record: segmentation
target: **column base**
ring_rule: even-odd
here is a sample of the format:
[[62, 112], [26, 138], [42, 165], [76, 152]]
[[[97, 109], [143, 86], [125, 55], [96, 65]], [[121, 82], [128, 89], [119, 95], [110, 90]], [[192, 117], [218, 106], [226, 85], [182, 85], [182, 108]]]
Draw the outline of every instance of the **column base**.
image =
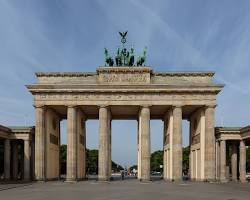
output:
[[98, 177], [98, 181], [101, 182], [110, 182], [110, 178], [106, 177]]
[[65, 182], [70, 183], [76, 183], [77, 181], [77, 179], [73, 178], [66, 178]]
[[23, 181], [26, 182], [30, 182], [32, 180], [29, 178], [24, 178]]
[[220, 181], [219, 179], [220, 183], [226, 183], [230, 182], [226, 179], [220, 179]]
[[150, 179], [139, 179], [140, 182], [145, 183], [151, 183], [153, 181]]
[[239, 181], [242, 183], [244, 183], [249, 182], [245, 179], [240, 179]]
[[47, 181], [44, 179], [35, 179], [34, 181], [39, 183], [43, 183]]

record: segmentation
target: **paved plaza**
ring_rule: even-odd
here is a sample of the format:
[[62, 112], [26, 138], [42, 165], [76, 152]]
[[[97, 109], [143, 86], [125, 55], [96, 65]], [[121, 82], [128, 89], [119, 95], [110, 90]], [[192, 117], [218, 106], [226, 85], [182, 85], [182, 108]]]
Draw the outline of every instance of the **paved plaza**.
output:
[[124, 181], [113, 181], [109, 183], [103, 183], [95, 181], [86, 181], [76, 183], [54, 182], [23, 184], [18, 185], [14, 184], [12, 189], [11, 184], [5, 185], [0, 185], [1, 190], [0, 195], [0, 200], [12, 200], [16, 199], [23, 200], [57, 200], [71, 199], [69, 200], [77, 199], [100, 200], [112, 200], [135, 199], [152, 200], [156, 199], [187, 200], [203, 199], [214, 200], [244, 200], [249, 199], [250, 193], [250, 183], [241, 184], [243, 183], [210, 183], [188, 182], [173, 183], [161, 181], [156, 181], [149, 183], [141, 183], [136, 180], [126, 180]]

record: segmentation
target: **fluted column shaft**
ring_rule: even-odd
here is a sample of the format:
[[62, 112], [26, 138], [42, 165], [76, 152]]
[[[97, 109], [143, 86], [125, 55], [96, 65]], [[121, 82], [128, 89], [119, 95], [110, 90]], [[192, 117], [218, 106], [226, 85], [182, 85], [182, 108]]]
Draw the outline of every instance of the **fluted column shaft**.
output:
[[231, 162], [232, 178], [233, 181], [237, 181], [237, 144], [234, 142], [232, 145], [232, 149]]
[[173, 175], [172, 179], [175, 181], [179, 181], [182, 180], [182, 109], [180, 106], [176, 106], [174, 107], [173, 108], [173, 155], [174, 157], [172, 161], [173, 165]]
[[67, 175], [66, 180], [69, 181], [77, 181], [77, 108], [72, 106], [73, 107], [68, 107], [67, 114]]
[[240, 173], [240, 181], [242, 182], [246, 182], [246, 149], [245, 142], [246, 141], [242, 140], [240, 142], [240, 159], [239, 163]]
[[215, 180], [215, 173], [216, 169], [215, 162], [215, 143], [214, 124], [214, 112], [215, 106], [211, 106], [213, 105], [209, 106], [206, 106], [205, 109], [205, 180]]
[[225, 182], [226, 180], [226, 142], [225, 140], [221, 140], [220, 143], [220, 180], [221, 182]]
[[10, 178], [10, 154], [11, 156], [10, 151], [10, 141], [9, 139], [5, 139], [4, 144], [4, 176], [5, 180], [9, 180]]
[[169, 130], [167, 130], [169, 122], [169, 120], [167, 114], [165, 114], [163, 121], [164, 125], [163, 126], [163, 179], [166, 180], [168, 179], [168, 172], [167, 174], [169, 164], [167, 160], [167, 148], [166, 150], [167, 142], [166, 140], [167, 136], [167, 131]]
[[39, 181], [44, 181], [46, 178], [46, 169], [45, 165], [46, 161], [46, 145], [45, 141], [46, 137], [45, 122], [45, 108], [43, 107], [36, 107], [36, 119], [35, 138], [35, 179]]
[[110, 140], [109, 131], [110, 123], [108, 119], [109, 119], [109, 108], [105, 106], [101, 106], [99, 109], [99, 147], [98, 166], [98, 180], [101, 181], [109, 181], [110, 177], [110, 162], [111, 155], [109, 155], [110, 153]]
[[140, 163], [141, 171], [141, 180], [144, 181], [149, 181], [150, 179], [150, 159], [151, 151], [150, 132], [150, 108], [148, 107], [143, 107], [142, 106], [140, 116], [141, 114], [141, 139], [141, 165]]
[[218, 139], [216, 142], [216, 180], [219, 180], [220, 178], [220, 147]]
[[28, 140], [24, 140], [24, 180], [28, 181], [29, 179], [30, 181], [30, 141]]

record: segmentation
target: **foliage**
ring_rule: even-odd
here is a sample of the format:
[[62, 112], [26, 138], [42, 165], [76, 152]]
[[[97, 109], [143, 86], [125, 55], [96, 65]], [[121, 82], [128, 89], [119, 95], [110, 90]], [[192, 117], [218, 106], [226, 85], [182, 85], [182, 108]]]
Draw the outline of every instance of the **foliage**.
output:
[[188, 170], [189, 168], [189, 158], [190, 150], [189, 146], [185, 147], [183, 149], [183, 159], [182, 164], [183, 162], [183, 168], [184, 170]]
[[91, 150], [87, 149], [86, 152], [86, 170], [87, 174], [91, 174], [96, 173], [97, 175], [98, 171], [98, 150]]
[[116, 163], [113, 161], [112, 162], [112, 170], [115, 172], [120, 172], [120, 171], [125, 169], [120, 165]]
[[[86, 172], [89, 174], [97, 174], [98, 172], [98, 150], [92, 150], [86, 149]], [[67, 153], [67, 145], [61, 145], [60, 150], [60, 160], [61, 170], [61, 174], [65, 174], [66, 172], [66, 163], [67, 157], [66, 159]], [[112, 161], [112, 170], [117, 171], [123, 170], [123, 167], [116, 163]]]
[[160, 165], [163, 165], [163, 151], [161, 150], [160, 150], [153, 152], [151, 155], [151, 171], [155, 171], [160, 172], [164, 169], [160, 168]]
[[137, 165], [133, 165], [129, 167], [129, 170], [132, 171], [133, 169], [137, 170], [138, 166]]
[[[155, 171], [160, 172], [164, 169], [160, 168], [160, 165], [163, 165], [163, 151], [161, 150], [160, 150], [153, 152], [151, 155], [151, 171]], [[188, 170], [189, 166], [189, 145], [188, 147], [184, 147], [183, 150], [183, 169]]]
[[67, 152], [67, 145], [64, 145], [64, 144], [60, 146], [60, 171], [61, 169], [60, 173], [62, 174], [66, 174], [66, 168]]

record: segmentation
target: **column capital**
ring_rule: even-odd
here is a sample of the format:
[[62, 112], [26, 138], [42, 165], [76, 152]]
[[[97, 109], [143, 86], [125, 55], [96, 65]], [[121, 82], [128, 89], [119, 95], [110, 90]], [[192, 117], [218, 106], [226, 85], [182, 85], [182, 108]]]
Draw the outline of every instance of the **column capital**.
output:
[[34, 108], [38, 108], [45, 109], [47, 107], [44, 105], [34, 105], [33, 104]]
[[208, 104], [203, 107], [207, 108], [216, 108], [217, 106], [217, 104]]
[[67, 108], [77, 108], [77, 105], [67, 105]]
[[180, 104], [175, 104], [171, 106], [173, 107], [171, 108], [182, 108], [184, 106]]
[[245, 141], [244, 140], [240, 140], [240, 147], [245, 148]]
[[11, 148], [10, 147], [10, 138], [9, 140], [8, 138], [4, 140], [4, 143], [5, 147]]
[[109, 108], [109, 105], [105, 104], [101, 104], [97, 106], [100, 108]]
[[141, 108], [149, 108], [153, 105], [147, 104], [145, 105], [140, 105]]

